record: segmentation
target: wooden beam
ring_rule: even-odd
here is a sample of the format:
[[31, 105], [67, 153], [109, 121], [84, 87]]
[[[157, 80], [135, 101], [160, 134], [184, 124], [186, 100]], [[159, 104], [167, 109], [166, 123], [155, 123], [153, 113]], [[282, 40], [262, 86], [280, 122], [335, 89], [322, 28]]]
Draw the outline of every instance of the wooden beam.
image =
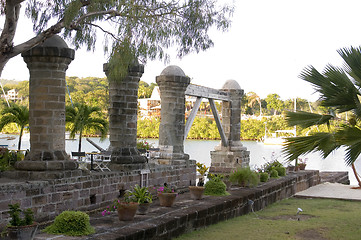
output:
[[221, 137], [222, 145], [226, 147], [228, 146], [228, 141], [226, 137], [219, 117], [218, 112], [214, 103], [214, 100], [210, 98], [209, 101], [210, 105], [214, 118], [216, 122], [217, 127]]
[[191, 84], [189, 84], [186, 90], [185, 95], [186, 95], [205, 98], [212, 99], [227, 101], [230, 101], [230, 97], [229, 93], [221, 90], [218, 90], [202, 86]]
[[188, 118], [186, 123], [185, 130], [184, 139], [185, 141], [190, 130], [196, 116], [199, 108], [201, 104], [202, 100], [202, 98], [201, 97], [197, 97], [196, 101]]

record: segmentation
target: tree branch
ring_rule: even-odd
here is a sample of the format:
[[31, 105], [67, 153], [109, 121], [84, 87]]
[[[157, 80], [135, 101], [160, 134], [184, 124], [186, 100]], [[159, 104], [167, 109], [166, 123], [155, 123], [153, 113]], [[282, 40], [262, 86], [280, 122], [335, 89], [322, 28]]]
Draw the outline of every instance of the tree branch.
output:
[[8, 54], [9, 58], [13, 57], [36, 46], [37, 45], [42, 42], [54, 35], [60, 33], [61, 31], [64, 27], [64, 23], [63, 19], [57, 23], [52, 26], [36, 36], [25, 42], [18, 45], [14, 47], [12, 51]]

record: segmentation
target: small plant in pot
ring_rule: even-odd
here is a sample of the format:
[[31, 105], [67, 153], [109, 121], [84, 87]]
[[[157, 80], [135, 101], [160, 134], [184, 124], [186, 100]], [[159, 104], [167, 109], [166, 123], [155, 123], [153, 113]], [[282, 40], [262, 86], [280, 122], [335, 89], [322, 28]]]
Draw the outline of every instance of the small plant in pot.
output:
[[26, 240], [30, 240], [34, 238], [38, 225], [34, 220], [33, 212], [31, 209], [27, 209], [23, 212], [20, 208], [20, 203], [15, 203], [17, 204], [9, 204], [9, 212], [11, 219], [8, 226], [7, 227], [7, 231], [10, 239]]
[[128, 197], [132, 198], [139, 203], [138, 211], [137, 213], [141, 215], [143, 215], [147, 213], [150, 205], [152, 202], [152, 195], [146, 187], [141, 187], [138, 185], [136, 185], [133, 189], [133, 191], [127, 191], [126, 194]]
[[118, 213], [118, 217], [120, 221], [132, 221], [138, 209], [139, 205], [138, 201], [131, 191], [127, 190], [125, 193], [123, 198], [114, 200], [112, 204], [111, 205], [106, 207], [106, 208], [102, 213], [103, 216], [107, 214], [109, 214], [113, 211], [117, 211]]
[[173, 187], [168, 187], [167, 183], [164, 183], [164, 186], [157, 189], [157, 194], [161, 206], [170, 207], [174, 205], [175, 199], [177, 195], [176, 189]]
[[197, 172], [201, 175], [198, 182], [197, 186], [189, 186], [190, 194], [192, 199], [198, 200], [202, 199], [204, 191], [204, 182], [205, 176], [209, 168], [205, 166], [207, 165], [197, 162], [196, 167], [197, 165]]

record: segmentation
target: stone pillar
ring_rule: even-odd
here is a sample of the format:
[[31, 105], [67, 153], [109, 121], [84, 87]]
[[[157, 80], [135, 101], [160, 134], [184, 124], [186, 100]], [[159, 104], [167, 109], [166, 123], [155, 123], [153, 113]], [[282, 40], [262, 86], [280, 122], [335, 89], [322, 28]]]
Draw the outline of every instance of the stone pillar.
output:
[[68, 66], [74, 58], [75, 51], [69, 48], [63, 39], [55, 35], [47, 40], [43, 43], [23, 53], [22, 56], [27, 65], [30, 73], [29, 86], [29, 118], [30, 140], [30, 153], [26, 156], [25, 160], [17, 163], [16, 168], [20, 170], [46, 171], [53, 170], [70, 170], [78, 168], [76, 161], [70, 161], [68, 156], [65, 151], [65, 98], [66, 88], [65, 77]]
[[228, 80], [223, 86], [222, 90], [228, 92], [230, 95], [230, 101], [222, 101], [222, 126], [228, 141], [228, 146], [223, 146], [221, 141], [220, 145], [215, 147], [215, 151], [211, 151], [211, 165], [210, 172], [215, 173], [219, 173], [226, 174], [230, 172], [238, 167], [244, 167], [249, 166], [250, 157], [246, 147], [243, 146], [240, 140], [241, 118], [241, 98], [244, 92], [240, 87], [238, 83], [234, 80]]
[[185, 120], [185, 92], [190, 82], [190, 78], [186, 77], [182, 69], [177, 66], [169, 66], [164, 69], [160, 75], [155, 78], [160, 90], [161, 104], [161, 121], [159, 129], [159, 143], [160, 153], [158, 162], [162, 164], [176, 164], [177, 160], [182, 162], [189, 159], [189, 155], [184, 154], [184, 142]]
[[109, 97], [110, 101], [109, 116], [109, 120], [110, 146], [108, 150], [111, 151], [111, 162], [117, 164], [128, 164], [145, 163], [147, 159], [145, 156], [141, 156], [137, 148], [137, 132], [138, 92], [139, 82], [141, 77], [144, 72], [144, 65], [136, 64], [130, 67], [128, 75], [122, 79], [121, 78], [115, 79], [111, 79], [108, 73], [107, 64], [104, 64], [104, 71], [108, 77], [109, 83]]

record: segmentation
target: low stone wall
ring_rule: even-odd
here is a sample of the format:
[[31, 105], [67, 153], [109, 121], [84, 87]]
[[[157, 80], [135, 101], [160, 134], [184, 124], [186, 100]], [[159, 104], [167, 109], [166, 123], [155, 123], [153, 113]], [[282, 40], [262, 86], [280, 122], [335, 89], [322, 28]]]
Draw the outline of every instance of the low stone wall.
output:
[[[129, 189], [137, 184], [141, 186], [141, 181], [145, 182], [148, 174], [148, 186], [161, 186], [165, 183], [177, 186], [180, 190], [188, 187], [190, 183], [195, 184], [196, 172], [195, 161], [189, 160], [187, 165], [168, 166], [156, 165], [151, 165], [141, 170], [133, 170], [128, 168], [128, 171], [110, 172], [93, 172], [77, 170], [72, 171], [47, 173], [48, 180], [25, 180], [29, 178], [29, 173], [18, 171], [6, 174], [9, 178], [10, 174], [14, 180], [7, 178], [0, 178], [0, 229], [4, 227], [9, 221], [8, 204], [20, 203], [22, 208], [32, 208], [35, 214], [35, 218], [37, 222], [45, 222], [53, 219], [64, 210], [73, 210], [90, 211], [102, 208], [114, 200], [119, 194], [120, 190]], [[34, 175], [41, 174], [41, 172], [35, 172]], [[141, 177], [141, 171], [146, 173]], [[23, 178], [25, 181], [18, 181]]]
[[[96, 233], [89, 236], [85, 236], [79, 239], [109, 240], [146, 239], [171, 239], [193, 230], [198, 229], [226, 220], [255, 211], [260, 210], [269, 205], [282, 199], [293, 196], [296, 192], [304, 190], [319, 183], [320, 180], [318, 171], [301, 171], [289, 173], [286, 177], [274, 179], [255, 188], [242, 188], [236, 187], [229, 189], [230, 196], [217, 197], [211, 196], [206, 196], [201, 200], [191, 200], [189, 193], [179, 194], [173, 207], [160, 207], [158, 199], [151, 204], [149, 211], [146, 215], [136, 215], [134, 220], [129, 222], [125, 221], [119, 221], [116, 213], [109, 215], [103, 216], [99, 213], [90, 214], [90, 221], [92, 226], [95, 227]], [[36, 236], [35, 240], [40, 240], [51, 239], [52, 235], [41, 233]]]

